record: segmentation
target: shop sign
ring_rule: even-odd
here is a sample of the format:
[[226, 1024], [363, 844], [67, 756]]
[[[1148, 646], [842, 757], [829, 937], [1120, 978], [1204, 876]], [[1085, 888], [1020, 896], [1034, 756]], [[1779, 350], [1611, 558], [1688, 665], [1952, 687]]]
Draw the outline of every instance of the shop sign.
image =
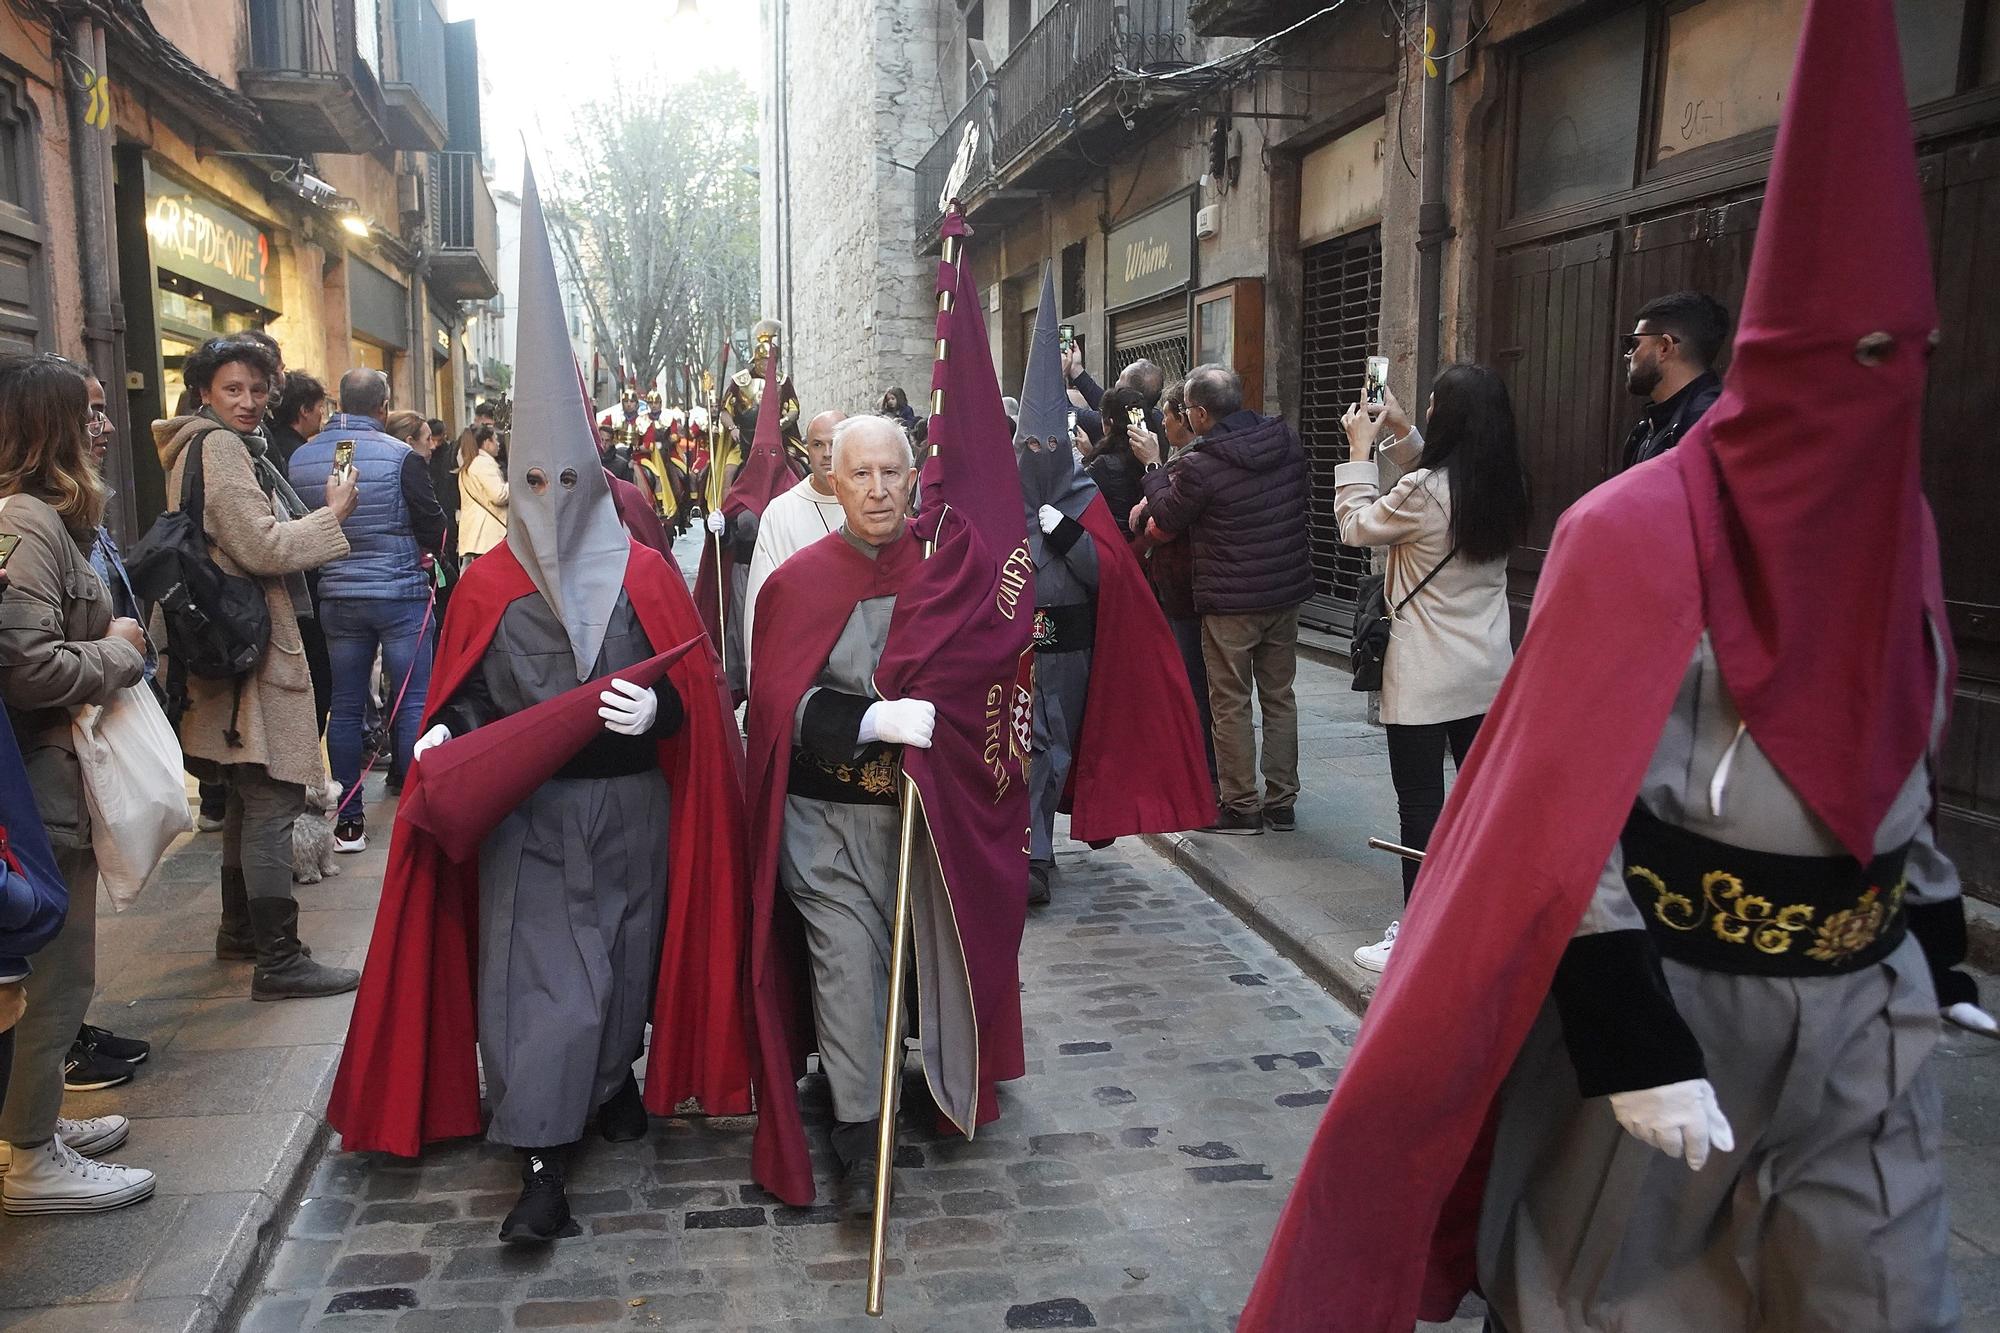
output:
[[1157, 207], [1108, 233], [1106, 245], [1106, 308], [1113, 310], [1186, 287], [1192, 280], [1194, 194], [1186, 194]]
[[213, 199], [198, 193], [147, 166], [144, 173], [147, 228], [156, 265], [214, 290], [274, 310], [277, 286], [271, 237], [267, 231]]

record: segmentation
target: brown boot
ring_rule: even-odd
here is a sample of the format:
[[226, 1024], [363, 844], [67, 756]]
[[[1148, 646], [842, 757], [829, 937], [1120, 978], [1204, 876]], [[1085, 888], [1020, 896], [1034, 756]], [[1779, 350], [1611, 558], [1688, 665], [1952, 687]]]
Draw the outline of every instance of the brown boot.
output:
[[254, 960], [256, 956], [256, 940], [251, 924], [247, 887], [241, 867], [224, 866], [221, 870], [221, 891], [222, 913], [215, 940], [215, 956], [220, 960]]
[[251, 898], [248, 903], [257, 942], [257, 962], [252, 981], [252, 1000], [263, 1001], [330, 996], [355, 990], [360, 976], [357, 970], [330, 967], [314, 962], [297, 937], [298, 905], [294, 899]]

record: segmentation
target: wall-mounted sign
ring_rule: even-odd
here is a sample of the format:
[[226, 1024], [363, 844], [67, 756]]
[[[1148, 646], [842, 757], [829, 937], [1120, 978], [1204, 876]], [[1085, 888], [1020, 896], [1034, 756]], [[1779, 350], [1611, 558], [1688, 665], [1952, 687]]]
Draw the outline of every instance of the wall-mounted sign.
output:
[[1191, 192], [1169, 201], [1112, 230], [1106, 237], [1106, 308], [1113, 310], [1185, 287], [1192, 281], [1194, 196]]
[[144, 172], [147, 227], [155, 265], [214, 290], [269, 309], [275, 309], [279, 287], [270, 233], [215, 199], [199, 193], [158, 172], [148, 162]]

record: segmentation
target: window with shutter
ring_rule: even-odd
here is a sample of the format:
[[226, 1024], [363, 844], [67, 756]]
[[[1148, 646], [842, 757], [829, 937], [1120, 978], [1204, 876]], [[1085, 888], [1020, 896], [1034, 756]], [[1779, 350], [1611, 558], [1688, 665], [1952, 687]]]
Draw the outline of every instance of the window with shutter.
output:
[[1368, 573], [1369, 551], [1341, 543], [1334, 503], [1334, 468], [1347, 458], [1347, 443], [1340, 417], [1361, 396], [1367, 356], [1377, 353], [1382, 301], [1382, 248], [1380, 227], [1371, 227], [1304, 250], [1302, 394], [1297, 423], [1306, 453], [1310, 491], [1308, 526], [1316, 592], [1301, 615], [1307, 622], [1344, 634], [1350, 629], [1358, 581]]

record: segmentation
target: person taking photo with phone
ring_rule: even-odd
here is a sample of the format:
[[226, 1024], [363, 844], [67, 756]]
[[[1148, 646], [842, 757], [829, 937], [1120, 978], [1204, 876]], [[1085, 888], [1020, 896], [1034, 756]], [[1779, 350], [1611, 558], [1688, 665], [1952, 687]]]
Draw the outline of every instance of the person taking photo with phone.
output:
[[[1432, 393], [1425, 437], [1386, 388], [1380, 405], [1359, 401], [1343, 418], [1350, 460], [1335, 467], [1335, 504], [1343, 543], [1387, 548], [1383, 593], [1392, 618], [1390, 648], [1384, 659], [1380, 714], [1386, 729], [1403, 846], [1424, 850], [1445, 802], [1444, 758], [1447, 747], [1461, 767], [1513, 658], [1507, 595], [1507, 557], [1526, 532], [1529, 504], [1509, 395], [1496, 371], [1462, 363], [1440, 373]], [[1356, 964], [1376, 973], [1385, 969], [1401, 923], [1393, 922], [1380, 942], [1355, 950]], [[1384, 494], [1376, 453], [1405, 472]], [[1406, 905], [1416, 883], [1418, 862], [1401, 862]]]

